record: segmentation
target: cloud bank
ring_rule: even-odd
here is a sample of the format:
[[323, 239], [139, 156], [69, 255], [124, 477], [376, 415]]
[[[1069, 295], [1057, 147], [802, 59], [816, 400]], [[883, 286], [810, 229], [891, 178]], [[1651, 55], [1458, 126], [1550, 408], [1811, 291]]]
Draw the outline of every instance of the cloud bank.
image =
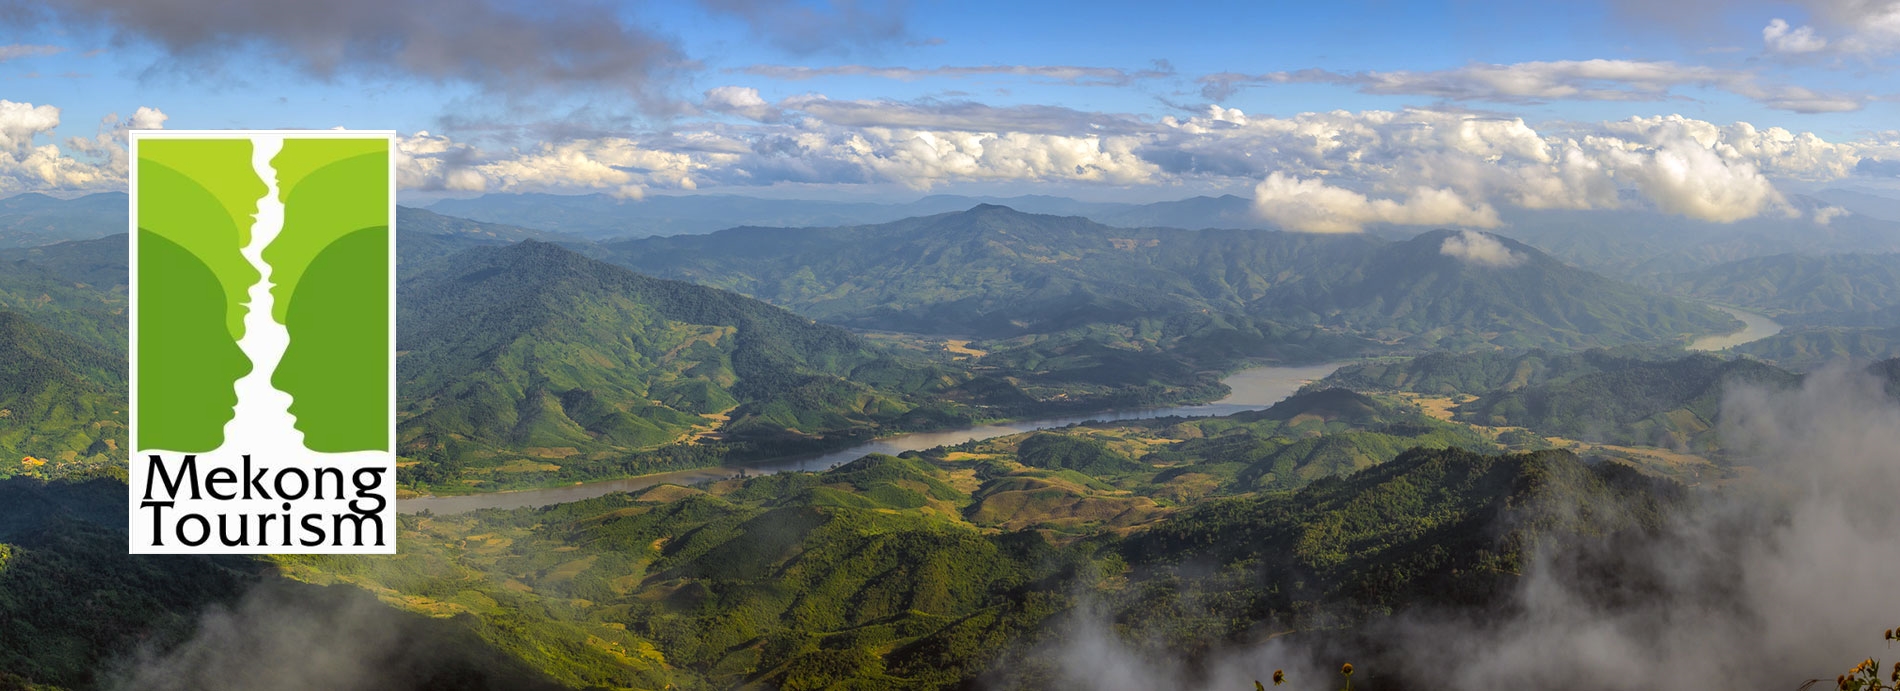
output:
[[[1524, 120], [1427, 109], [1336, 111], [1269, 117], [1214, 105], [1197, 115], [1150, 118], [1049, 106], [996, 106], [966, 101], [843, 100], [808, 93], [771, 101], [751, 87], [721, 86], [708, 89], [696, 107], [703, 117], [662, 130], [626, 135], [586, 134], [520, 146], [499, 146], [422, 131], [402, 137], [398, 147], [399, 184], [406, 189], [457, 192], [601, 192], [636, 199], [653, 190], [732, 190], [779, 185], [894, 185], [919, 191], [960, 183], [1089, 184], [1111, 187], [1253, 187], [1258, 215], [1291, 231], [1352, 232], [1377, 224], [1490, 228], [1499, 226], [1499, 209], [1646, 209], [1704, 221], [1731, 222], [1767, 215], [1799, 216], [1781, 186], [1786, 183], [1819, 184], [1883, 172], [1900, 163], [1900, 134], [1878, 133], [1854, 141], [1829, 141], [1815, 134], [1737, 122], [1724, 125], [1675, 115], [1534, 127]], [[123, 185], [122, 141], [72, 138], [64, 149], [49, 142], [60, 112], [53, 106], [9, 102], [0, 116], [0, 190], [105, 190]], [[113, 119], [101, 133], [126, 127]]]

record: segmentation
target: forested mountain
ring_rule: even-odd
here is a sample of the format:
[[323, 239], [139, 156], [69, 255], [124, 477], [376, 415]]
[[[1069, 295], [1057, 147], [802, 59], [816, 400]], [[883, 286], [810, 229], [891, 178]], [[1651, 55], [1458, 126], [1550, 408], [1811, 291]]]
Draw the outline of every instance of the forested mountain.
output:
[[[286, 566], [292, 576], [396, 588], [393, 599], [420, 610], [455, 614], [486, 638], [573, 686], [844, 688], [1055, 688], [1053, 647], [1074, 643], [1077, 618], [1095, 616], [1126, 623], [1129, 636], [1189, 660], [1214, 648], [1292, 632], [1319, 637], [1405, 604], [1492, 607], [1510, 594], [1534, 542], [1555, 536], [1639, 531], [1655, 526], [1680, 490], [1613, 464], [1588, 468], [1566, 452], [1483, 456], [1457, 450], [1416, 450], [1347, 477], [1317, 481], [1296, 492], [1250, 494], [1171, 511], [1141, 497], [1120, 497], [1103, 479], [1068, 468], [1039, 468], [980, 452], [905, 457], [870, 456], [822, 474], [796, 473], [722, 482], [701, 488], [668, 486], [541, 509], [434, 518], [405, 529], [406, 551], [390, 563], [356, 556], [301, 559]], [[1052, 524], [1096, 536], [1078, 542]], [[1562, 510], [1573, 506], [1619, 506], [1618, 511]]]
[[1816, 223], [1813, 215], [1828, 204], [1799, 197], [1793, 201], [1803, 214], [1795, 219], [1772, 213], [1732, 223], [1719, 223], [1675, 217], [1642, 210], [1502, 210], [1505, 225], [1496, 232], [1530, 243], [1572, 264], [1616, 278], [1633, 280], [1691, 271], [1749, 258], [1791, 253], [1819, 254], [1900, 252], [1900, 222], [1854, 213], [1832, 218], [1827, 224]]
[[1731, 262], [1663, 279], [1674, 292], [1698, 298], [1762, 311], [1777, 317], [1790, 314], [1806, 316], [1809, 322], [1834, 316], [1874, 314], [1900, 305], [1900, 253], [1858, 254], [1822, 255], [1783, 254]]
[[0, 248], [28, 247], [101, 237], [127, 232], [128, 196], [121, 191], [88, 195], [72, 199], [60, 199], [37, 193], [26, 193], [0, 199]]
[[125, 363], [120, 356], [105, 353], [74, 338], [47, 328], [17, 313], [0, 309], [0, 477], [16, 474], [49, 474], [121, 463], [125, 437]]
[[1484, 343], [1590, 345], [1676, 339], [1690, 333], [1721, 331], [1730, 323], [1726, 317], [1570, 268], [1525, 245], [1480, 234], [1506, 259], [1490, 266], [1447, 255], [1445, 230], [1390, 244], [1368, 236], [1333, 236], [1260, 231], [1111, 228], [1082, 218], [1025, 214], [1000, 206], [979, 206], [967, 211], [870, 226], [817, 229], [740, 228], [707, 235], [633, 240], [604, 245], [604, 258], [643, 271], [739, 291], [829, 322], [869, 328], [996, 337], [1058, 332], [1099, 324], [1154, 324], [1161, 340], [1198, 327], [1206, 314], [1224, 320], [1228, 338], [1256, 343], [1284, 338], [1286, 332], [1311, 326], [1416, 346]]
[[656, 447], [714, 431], [727, 440], [788, 444], [926, 423], [936, 415], [957, 415], [949, 404], [927, 401], [928, 395], [962, 383], [945, 371], [899, 361], [849, 333], [734, 294], [682, 282], [650, 278], [538, 241], [470, 249], [403, 282], [399, 293], [402, 407], [401, 436], [406, 450], [440, 447], [454, 440], [492, 448], [523, 449], [551, 458]]
[[[363, 590], [347, 587], [322, 587], [269, 576], [269, 565], [247, 556], [128, 556], [126, 486], [120, 481], [53, 482], [16, 478], [0, 480], [0, 633], [0, 689], [121, 688], [179, 691], [213, 688], [281, 688], [282, 675], [296, 669], [301, 681], [314, 687], [438, 691], [454, 689], [545, 690], [564, 688], [541, 672], [489, 645], [465, 626], [388, 607]], [[206, 609], [222, 605], [222, 626], [201, 626]], [[328, 655], [309, 658], [311, 641], [321, 641]]]
[[1860, 361], [1877, 361], [1900, 357], [1900, 326], [1883, 328], [1863, 327], [1812, 327], [1789, 329], [1763, 339], [1735, 347], [1736, 352], [1760, 358], [1788, 368], [1809, 370], [1841, 360]]
[[126, 234], [122, 233], [92, 240], [73, 241], [38, 247], [0, 250], [0, 309], [15, 311], [40, 324], [82, 340], [94, 348], [114, 354], [126, 351], [127, 328], [126, 302], [127, 258]]
[[1456, 407], [1456, 419], [1482, 425], [1524, 427], [1540, 433], [1589, 441], [1712, 451], [1723, 391], [1738, 383], [1791, 387], [1799, 376], [1753, 359], [1726, 360], [1705, 353], [1670, 359], [1653, 354], [1633, 355], [1596, 350], [1579, 353], [1494, 352], [1428, 355], [1399, 362], [1349, 365], [1328, 378], [1327, 383], [1367, 391], [1406, 391], [1441, 396], [1473, 396]]
[[405, 206], [397, 206], [397, 227], [402, 231], [425, 236], [440, 236], [465, 237], [474, 240], [511, 243], [526, 240], [538, 240], [554, 242], [573, 238], [560, 233], [442, 215], [429, 210]]

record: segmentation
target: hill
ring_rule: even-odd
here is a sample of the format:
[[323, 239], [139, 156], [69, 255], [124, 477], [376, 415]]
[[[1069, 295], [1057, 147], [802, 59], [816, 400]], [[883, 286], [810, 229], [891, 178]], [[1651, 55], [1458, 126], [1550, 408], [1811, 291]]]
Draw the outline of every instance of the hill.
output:
[[76, 473], [105, 472], [122, 462], [125, 439], [125, 364], [122, 359], [93, 348], [73, 338], [44, 327], [16, 313], [0, 310], [0, 477], [21, 474], [48, 476]]
[[602, 257], [639, 270], [742, 292], [828, 322], [864, 328], [1001, 338], [1056, 333], [1111, 324], [1213, 363], [1316, 337], [1308, 328], [1332, 335], [1331, 353], [1354, 349], [1347, 335], [1373, 336], [1415, 347], [1474, 343], [1596, 345], [1681, 338], [1688, 333], [1721, 331], [1731, 323], [1724, 316], [1570, 268], [1521, 243], [1480, 235], [1513, 259], [1508, 266], [1478, 266], [1445, 253], [1446, 231], [1391, 244], [1368, 236], [1324, 236], [1267, 231], [1112, 228], [1083, 218], [1035, 215], [986, 204], [966, 211], [869, 226], [811, 229], [739, 228], [707, 235], [631, 240], [603, 245]]
[[1776, 317], [1793, 314], [1807, 316], [1810, 324], [1821, 318], [1869, 314], [1900, 307], [1900, 253], [1820, 255], [1785, 254], [1739, 260], [1667, 278], [1670, 289], [1695, 298], [1760, 310]]
[[[281, 675], [292, 674], [315, 686], [425, 691], [429, 689], [556, 689], [565, 687], [485, 642], [465, 625], [393, 609], [357, 588], [316, 586], [267, 576], [268, 564], [244, 556], [131, 556], [126, 553], [127, 487], [120, 481], [55, 482], [0, 478], [0, 623], [0, 688], [133, 688], [157, 690], [281, 686]], [[331, 655], [307, 657], [314, 641]]]
[[127, 231], [128, 198], [124, 192], [112, 192], [87, 195], [71, 199], [61, 199], [37, 193], [26, 193], [0, 199], [0, 248], [32, 247], [74, 240], [92, 239]]
[[1811, 370], [1839, 360], [1860, 361], [1877, 361], [1900, 357], [1900, 327], [1875, 328], [1827, 327], [1811, 327], [1786, 330], [1776, 335], [1736, 347], [1737, 352], [1766, 360], [1790, 369]]
[[[1076, 621], [1104, 615], [1125, 623], [1129, 635], [1189, 660], [1218, 645], [1256, 641], [1291, 630], [1317, 633], [1357, 624], [1404, 603], [1487, 608], [1507, 599], [1540, 537], [1637, 531], [1654, 526], [1680, 491], [1611, 463], [1591, 468], [1565, 452], [1486, 456], [1457, 450], [1417, 450], [1346, 477], [1317, 481], [1301, 490], [1236, 496], [1172, 511], [1071, 470], [1051, 471], [1002, 461], [870, 456], [822, 474], [793, 473], [609, 496], [553, 507], [435, 518], [405, 525], [406, 552], [388, 561], [336, 556], [282, 561], [293, 578], [393, 589], [385, 598], [404, 607], [470, 621], [486, 637], [513, 636], [504, 648], [572, 685], [622, 686], [644, 673], [650, 686], [817, 688], [1051, 688], [1049, 645], [1062, 643]], [[568, 655], [560, 644], [579, 633], [600, 642], [579, 651], [626, 650], [621, 657]], [[1063, 539], [1050, 525], [1069, 526], [1090, 539]], [[1615, 512], [1564, 508], [1617, 505]]]
[[1732, 261], [1788, 253], [1819, 254], [1900, 252], [1900, 222], [1855, 213], [1835, 218], [1825, 225], [1812, 221], [1813, 213], [1827, 203], [1797, 197], [1794, 202], [1805, 214], [1795, 219], [1772, 213], [1732, 223], [1715, 223], [1634, 210], [1501, 210], [1505, 228], [1499, 232], [1531, 244], [1580, 267], [1625, 280], [1638, 280], [1703, 269]]
[[110, 353], [125, 353], [128, 330], [126, 308], [127, 256], [126, 235], [122, 233], [92, 240], [72, 241], [37, 247], [0, 250], [0, 309], [13, 310], [40, 324], [82, 340], [91, 347]]
[[1601, 350], [1573, 353], [1533, 351], [1514, 353], [1433, 354], [1400, 362], [1348, 365], [1331, 376], [1325, 383], [1365, 391], [1409, 391], [1428, 395], [1464, 397], [1453, 410], [1457, 420], [1483, 425], [1524, 427], [1539, 433], [1593, 442], [1707, 451], [1716, 449], [1716, 429], [1724, 389], [1740, 381], [1786, 387], [1798, 382], [1799, 376], [1753, 359], [1728, 360], [1705, 354], [1666, 358], [1664, 353], [1615, 353]]
[[929, 398], [960, 383], [949, 372], [908, 364], [876, 350], [852, 334], [731, 293], [685, 283], [647, 277], [538, 241], [515, 245], [469, 249], [404, 281], [399, 292], [402, 406], [401, 437], [405, 449], [419, 450], [466, 442], [476, 448], [529, 450], [549, 458], [606, 460], [592, 452], [648, 449], [715, 432], [726, 441], [789, 450], [926, 423], [942, 415], [965, 420], [954, 407]]
[[1454, 349], [1486, 344], [1508, 347], [1544, 346], [1581, 347], [1678, 340], [1686, 334], [1722, 330], [1731, 320], [1708, 309], [1645, 291], [1565, 264], [1530, 246], [1495, 234], [1440, 230], [1381, 246], [1361, 259], [1349, 274], [1329, 280], [1312, 280], [1269, 292], [1262, 304], [1279, 316], [1311, 311], [1325, 324], [1362, 332], [1388, 331], [1434, 347]]

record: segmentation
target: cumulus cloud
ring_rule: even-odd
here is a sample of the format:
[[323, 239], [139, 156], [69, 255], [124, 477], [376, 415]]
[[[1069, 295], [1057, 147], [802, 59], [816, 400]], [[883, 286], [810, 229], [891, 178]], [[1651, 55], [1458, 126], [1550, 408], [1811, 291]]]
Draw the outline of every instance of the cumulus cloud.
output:
[[1539, 131], [1522, 120], [1426, 110], [1306, 113], [1288, 117], [1252, 116], [1238, 109], [1211, 106], [1202, 115], [1151, 120], [1049, 107], [997, 107], [965, 102], [842, 101], [806, 94], [771, 103], [747, 87], [709, 90], [703, 108], [759, 121], [678, 128], [644, 137], [588, 136], [522, 149], [483, 150], [423, 132], [403, 144], [402, 183], [408, 187], [469, 191], [604, 191], [633, 196], [640, 190], [798, 184], [894, 183], [923, 191], [947, 183], [1008, 181], [1153, 185], [1248, 180], [1255, 185], [1259, 214], [1285, 227], [1316, 232], [1351, 232], [1372, 223], [1496, 227], [1499, 206], [1539, 209], [1646, 208], [1703, 220], [1727, 222], [1769, 213], [1795, 213], [1774, 180], [1820, 183], [1866, 173], [1868, 152], [1886, 151], [1881, 140], [1831, 142], [1811, 133], [1664, 116], [1600, 123], [1562, 123]]
[[1770, 107], [1798, 112], [1832, 112], [1860, 109], [1865, 97], [1841, 94], [1827, 94], [1789, 85], [1763, 85], [1754, 73], [1661, 61], [1594, 59], [1590, 60], [1536, 61], [1507, 64], [1475, 64], [1453, 69], [1430, 71], [1366, 71], [1345, 73], [1316, 69], [1253, 75], [1222, 73], [1201, 77], [1202, 95], [1214, 101], [1224, 100], [1246, 85], [1315, 83], [1354, 87], [1367, 94], [1428, 96], [1453, 101], [1482, 101], [1519, 104], [1564, 100], [1603, 101], [1651, 101], [1675, 98], [1675, 88], [1687, 86], [1716, 88], [1754, 99]]
[[417, 2], [351, 0], [305, 3], [263, 3], [231, 0], [16, 0], [0, 19], [19, 28], [38, 29], [49, 23], [106, 29], [122, 41], [155, 43], [175, 59], [198, 65], [216, 65], [237, 52], [256, 49], [320, 79], [348, 73], [375, 77], [390, 74], [427, 80], [470, 83], [499, 92], [517, 93], [564, 88], [610, 89], [644, 98], [650, 81], [685, 60], [674, 42], [624, 21], [614, 6], [580, 0], [550, 0], [553, 6], [530, 10], [498, 0], [424, 0]]
[[1448, 189], [1414, 188], [1404, 199], [1372, 199], [1358, 192], [1328, 185], [1317, 179], [1299, 179], [1275, 171], [1255, 187], [1254, 209], [1260, 216], [1284, 228], [1301, 232], [1332, 233], [1358, 232], [1371, 223], [1406, 225], [1446, 225], [1496, 227], [1500, 223], [1495, 209], [1487, 204], [1472, 204], [1461, 198], [1457, 192]]
[[[999, 182], [1135, 185], [1254, 184], [1259, 215], [1290, 229], [1346, 233], [1377, 224], [1497, 227], [1499, 208], [1556, 209], [1645, 208], [1702, 220], [1729, 222], [1771, 213], [1798, 215], [1777, 182], [1825, 183], [1857, 175], [1878, 175], [1900, 156], [1900, 134], [1836, 143], [1811, 133], [1668, 116], [1534, 127], [1520, 119], [1428, 110], [1305, 113], [1277, 118], [1211, 105], [1200, 115], [1154, 119], [1043, 106], [996, 107], [974, 102], [834, 100], [813, 93], [770, 102], [749, 86], [711, 88], [701, 102], [701, 112], [734, 114], [736, 122], [709, 120], [632, 136], [589, 130], [521, 147], [466, 140], [424, 131], [405, 136], [397, 144], [398, 182], [403, 188], [460, 192], [605, 192], [635, 199], [651, 190], [727, 189], [785, 184], [894, 184], [925, 191], [945, 184]], [[123, 183], [123, 129], [162, 126], [165, 114], [149, 108], [101, 124], [100, 136], [69, 139], [63, 148], [48, 141], [59, 120], [57, 107], [8, 103], [0, 132], [7, 191], [104, 189]]]
[[1793, 54], [1811, 53], [1821, 51], [1827, 47], [1828, 40], [1817, 35], [1811, 26], [1792, 27], [1782, 18], [1774, 18], [1762, 31], [1764, 46], [1771, 52]]
[[1498, 268], [1512, 267], [1523, 263], [1525, 257], [1507, 247], [1496, 237], [1488, 234], [1466, 230], [1447, 237], [1440, 246], [1440, 253], [1475, 266]]
[[734, 115], [761, 122], [773, 122], [779, 118], [779, 111], [761, 97], [757, 89], [749, 87], [731, 86], [720, 86], [707, 91], [701, 105], [709, 111]]
[[1814, 20], [1833, 32], [1837, 38], [1831, 39], [1822, 34], [1822, 28], [1812, 25], [1792, 26], [1784, 19], [1774, 18], [1761, 30], [1767, 52], [1784, 55], [1800, 55], [1830, 53], [1868, 58], [1890, 55], [1900, 50], [1900, 0], [1800, 0]]
[[74, 137], [66, 141], [71, 153], [50, 141], [60, 124], [61, 112], [58, 107], [0, 100], [0, 195], [22, 192], [97, 191], [123, 185], [126, 167], [124, 131], [135, 127], [147, 129], [162, 126], [166, 116], [154, 108], [139, 108], [130, 120], [122, 121], [114, 114], [102, 119], [98, 134], [92, 138]]

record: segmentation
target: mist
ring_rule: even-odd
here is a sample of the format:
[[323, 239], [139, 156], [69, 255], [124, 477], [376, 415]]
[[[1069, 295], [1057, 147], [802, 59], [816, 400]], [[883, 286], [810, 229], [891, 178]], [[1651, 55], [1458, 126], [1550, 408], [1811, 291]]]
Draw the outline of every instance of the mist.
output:
[[1355, 688], [1377, 688], [1393, 681], [1412, 689], [1795, 689], [1809, 679], [1828, 679], [1886, 648], [1880, 634], [1900, 622], [1900, 406], [1884, 392], [1880, 380], [1859, 369], [1838, 365], [1811, 374], [1797, 389], [1731, 388], [1724, 397], [1719, 433], [1735, 464], [1750, 466], [1736, 479], [1694, 492], [1650, 537], [1548, 537], [1533, 551], [1523, 577], [1500, 609], [1483, 612], [1413, 609], [1331, 638], [1354, 642], [1341, 647], [1377, 646], [1355, 654], [1276, 640], [1216, 655], [1195, 666], [1116, 635], [1106, 614], [1078, 614], [1053, 659], [1064, 687], [1104, 689], [1244, 689], [1284, 668], [1292, 689], [1339, 688], [1339, 663], [1356, 663]]
[[493, 650], [458, 624], [401, 612], [350, 586], [323, 587], [272, 579], [253, 587], [234, 605], [213, 607], [199, 616], [195, 633], [185, 643], [163, 650], [148, 648], [121, 663], [115, 673], [106, 675], [100, 687], [122, 691], [374, 691], [402, 689], [561, 689], [521, 663]]

